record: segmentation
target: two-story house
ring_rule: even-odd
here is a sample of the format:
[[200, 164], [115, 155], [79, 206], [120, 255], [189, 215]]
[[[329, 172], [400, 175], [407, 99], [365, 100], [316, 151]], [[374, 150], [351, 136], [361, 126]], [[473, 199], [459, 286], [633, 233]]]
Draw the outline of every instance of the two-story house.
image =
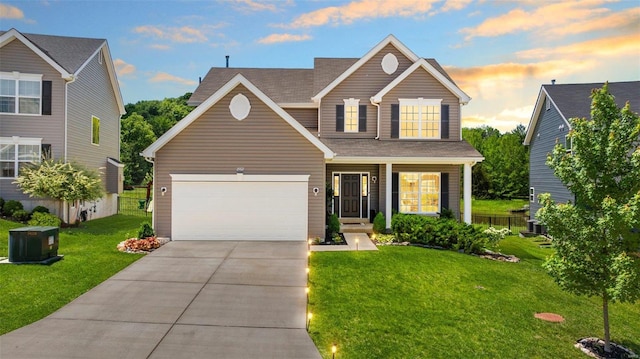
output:
[[[541, 206], [537, 198], [539, 194], [550, 193], [554, 201], [560, 203], [575, 202], [575, 195], [568, 190], [554, 174], [550, 167], [546, 165], [547, 155], [551, 153], [557, 143], [564, 145], [570, 152], [571, 144], [567, 137], [571, 128], [569, 118], [590, 118], [592, 90], [604, 87], [602, 83], [558, 84], [550, 84], [542, 85], [538, 95], [524, 141], [524, 145], [530, 146], [530, 156], [529, 175], [530, 191], [529, 195], [530, 205], [530, 232], [545, 230], [539, 226], [532, 226], [536, 223], [535, 215]], [[640, 81], [610, 82], [608, 86], [609, 91], [615, 98], [617, 106], [621, 108], [629, 101], [632, 111], [637, 112], [640, 108]]]
[[303, 240], [324, 236], [326, 212], [335, 213], [343, 220], [368, 222], [376, 212], [384, 212], [389, 229], [393, 212], [435, 215], [445, 208], [460, 214], [461, 174], [464, 179], [464, 221], [471, 222], [471, 167], [484, 157], [461, 138], [461, 109], [470, 99], [454, 82], [436, 61], [419, 57], [391, 34], [360, 58], [316, 58], [312, 69], [212, 68], [190, 98], [190, 104], [199, 106], [142, 153], [154, 163], [154, 227], [158, 235], [178, 240], [199, 239]]
[[[76, 213], [86, 209], [87, 218], [97, 218], [117, 213], [117, 196], [122, 190], [122, 165], [119, 161], [120, 131], [120, 117], [125, 111], [115, 71], [107, 41], [103, 39], [81, 38], [19, 33], [15, 28], [7, 31], [0, 31], [0, 197], [6, 200], [20, 200], [28, 211], [37, 205], [44, 205], [68, 222], [73, 222], [76, 218], [70, 218], [66, 208], [51, 200], [32, 198], [25, 194], [13, 183], [25, 164], [40, 161], [44, 156], [81, 164], [102, 174], [106, 195], [100, 200], [89, 203], [82, 203], [80, 208], [68, 212]], [[60, 207], [64, 213], [58, 213]]]

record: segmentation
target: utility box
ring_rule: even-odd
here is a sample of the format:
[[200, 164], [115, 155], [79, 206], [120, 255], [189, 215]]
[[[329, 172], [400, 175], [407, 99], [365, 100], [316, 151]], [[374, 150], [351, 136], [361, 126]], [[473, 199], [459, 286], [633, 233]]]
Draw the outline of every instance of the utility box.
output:
[[9, 231], [9, 262], [41, 262], [53, 257], [57, 257], [59, 242], [59, 227], [32, 226], [13, 229]]

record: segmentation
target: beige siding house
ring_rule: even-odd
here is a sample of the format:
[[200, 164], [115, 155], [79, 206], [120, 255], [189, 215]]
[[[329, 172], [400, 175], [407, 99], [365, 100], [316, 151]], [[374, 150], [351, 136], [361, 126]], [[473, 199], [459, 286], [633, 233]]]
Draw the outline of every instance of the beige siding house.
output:
[[484, 158], [461, 138], [461, 107], [471, 100], [453, 81], [435, 60], [420, 58], [391, 34], [361, 58], [316, 58], [312, 69], [212, 68], [192, 95], [189, 103], [198, 107], [142, 153], [154, 164], [154, 226], [159, 235], [177, 240], [206, 239], [304, 240], [325, 235], [326, 214], [335, 213], [344, 221], [369, 222], [377, 212], [385, 213], [389, 228], [392, 212], [438, 215], [446, 207], [458, 215], [461, 192], [464, 200], [464, 221], [471, 222], [471, 167]]
[[108, 45], [105, 39], [80, 38], [21, 33], [15, 29], [0, 31], [0, 80], [2, 84], [0, 92], [0, 197], [6, 200], [21, 200], [28, 211], [37, 205], [44, 205], [68, 221], [73, 222], [75, 218], [70, 218], [65, 205], [62, 213], [57, 213], [60, 206], [52, 201], [27, 197], [13, 183], [23, 164], [40, 160], [44, 155], [81, 164], [101, 172], [107, 195], [98, 201], [83, 203], [73, 213], [85, 211], [88, 219], [117, 214], [117, 198], [122, 189], [122, 165], [119, 161], [120, 127], [120, 117], [125, 111]]

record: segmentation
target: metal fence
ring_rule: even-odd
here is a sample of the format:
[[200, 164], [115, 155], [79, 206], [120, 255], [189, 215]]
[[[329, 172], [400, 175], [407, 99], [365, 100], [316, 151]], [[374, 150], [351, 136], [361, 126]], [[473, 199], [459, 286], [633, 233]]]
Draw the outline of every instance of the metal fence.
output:
[[513, 234], [523, 231], [526, 231], [529, 217], [523, 214], [503, 215], [479, 213], [472, 213], [472, 223], [475, 224], [488, 227], [501, 228], [509, 228]]
[[151, 212], [147, 212], [148, 205], [147, 201], [143, 198], [138, 198], [124, 197], [118, 196], [118, 214], [130, 215], [145, 216], [150, 216]]

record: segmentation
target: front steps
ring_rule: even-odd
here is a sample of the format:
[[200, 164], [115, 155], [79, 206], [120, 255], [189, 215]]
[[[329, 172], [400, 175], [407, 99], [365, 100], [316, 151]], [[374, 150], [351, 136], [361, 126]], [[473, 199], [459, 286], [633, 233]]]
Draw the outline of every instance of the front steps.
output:
[[373, 224], [368, 222], [367, 219], [353, 218], [355, 219], [347, 218], [340, 218], [341, 225], [340, 230], [341, 233], [365, 233], [369, 234], [373, 233]]

